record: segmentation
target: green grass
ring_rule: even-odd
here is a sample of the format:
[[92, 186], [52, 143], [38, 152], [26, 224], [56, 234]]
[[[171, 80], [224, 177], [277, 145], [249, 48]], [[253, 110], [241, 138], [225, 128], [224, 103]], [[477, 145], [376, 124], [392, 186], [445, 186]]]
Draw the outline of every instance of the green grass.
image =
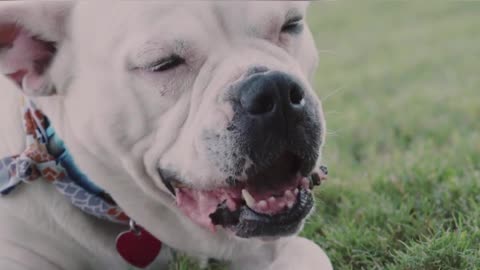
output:
[[[480, 269], [480, 1], [360, 1], [329, 1], [312, 4], [309, 20], [320, 51], [321, 61], [314, 85], [323, 101], [329, 128], [329, 134], [324, 154], [331, 173], [330, 180], [317, 191], [317, 212], [308, 222], [303, 235], [315, 241], [326, 250], [336, 269], [396, 269], [401, 270], [432, 269]], [[197, 269], [183, 258], [176, 262], [172, 269]]]

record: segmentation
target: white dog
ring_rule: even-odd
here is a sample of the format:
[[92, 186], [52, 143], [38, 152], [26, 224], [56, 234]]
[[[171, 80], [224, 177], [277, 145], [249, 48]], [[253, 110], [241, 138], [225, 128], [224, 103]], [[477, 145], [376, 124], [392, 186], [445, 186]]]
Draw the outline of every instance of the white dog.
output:
[[[313, 206], [312, 188], [321, 177], [320, 163], [325, 127], [321, 106], [309, 82], [316, 68], [317, 54], [311, 34], [305, 22], [307, 4], [303, 2], [183, 2], [137, 1], [53, 2], [0, 2], [0, 73], [5, 74], [0, 82], [0, 158], [22, 154], [28, 146], [22, 123], [21, 96], [26, 96], [47, 116], [58, 137], [62, 139], [76, 164], [92, 183], [74, 183], [88, 191], [87, 184], [106, 191], [92, 196], [120, 209], [141, 227], [131, 223], [131, 231], [144, 230], [129, 236], [147, 235], [147, 231], [164, 244], [162, 251], [148, 269], [164, 269], [171, 249], [195, 256], [229, 261], [232, 269], [251, 270], [316, 270], [333, 268], [322, 249], [309, 240], [296, 236]], [[98, 218], [82, 211], [44, 178], [21, 186], [0, 198], [0, 270], [37, 270], [132, 269], [116, 251], [115, 242], [118, 235], [129, 230], [127, 218], [124, 223]], [[4, 184], [13, 186], [14, 178], [4, 170]], [[55, 146], [48, 141], [45, 148], [49, 156], [55, 156]], [[132, 244], [126, 248], [146, 249], [141, 240], [139, 245]], [[35, 115], [32, 123], [41, 125]], [[44, 132], [36, 126], [36, 134]], [[127, 256], [137, 256], [129, 250]]]

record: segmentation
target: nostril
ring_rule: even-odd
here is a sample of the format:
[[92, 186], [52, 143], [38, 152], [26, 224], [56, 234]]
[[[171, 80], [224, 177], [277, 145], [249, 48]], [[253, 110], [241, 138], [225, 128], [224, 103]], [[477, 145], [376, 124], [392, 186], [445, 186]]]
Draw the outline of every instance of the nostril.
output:
[[304, 93], [300, 86], [296, 85], [295, 86], [294, 85], [290, 91], [289, 96], [289, 97], [291, 104], [296, 105], [301, 105], [304, 98]]
[[[249, 114], [257, 118], [263, 117], [265, 119], [269, 118], [274, 119], [280, 119], [282, 112], [288, 114], [299, 114], [304, 110], [305, 102], [305, 91], [301, 84], [294, 78], [286, 73], [278, 72], [272, 72], [268, 71], [265, 73], [257, 73], [250, 76], [241, 83], [239, 90], [239, 102], [241, 107]], [[262, 68], [252, 68], [251, 70], [259, 71]]]

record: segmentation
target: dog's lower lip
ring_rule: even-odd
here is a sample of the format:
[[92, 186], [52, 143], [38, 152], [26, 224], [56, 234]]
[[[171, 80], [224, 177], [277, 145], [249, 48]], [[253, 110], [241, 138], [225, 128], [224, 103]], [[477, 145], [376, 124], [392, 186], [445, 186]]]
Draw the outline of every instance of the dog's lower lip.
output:
[[213, 224], [221, 226], [230, 230], [238, 236], [243, 238], [256, 237], [275, 237], [289, 235], [295, 233], [304, 219], [310, 212], [313, 207], [313, 195], [307, 187], [301, 187], [295, 203], [291, 208], [286, 208], [281, 212], [273, 214], [259, 213], [245, 204], [233, 211], [228, 208], [224, 202], [219, 205], [214, 213], [210, 214], [210, 218]]
[[233, 228], [237, 236], [242, 238], [257, 237], [279, 236], [293, 234], [299, 227], [302, 221], [310, 212], [313, 207], [313, 196], [309, 190], [302, 189], [298, 195], [297, 201], [293, 208], [286, 212], [274, 215], [269, 215], [258, 213], [244, 205], [239, 211], [238, 222]]

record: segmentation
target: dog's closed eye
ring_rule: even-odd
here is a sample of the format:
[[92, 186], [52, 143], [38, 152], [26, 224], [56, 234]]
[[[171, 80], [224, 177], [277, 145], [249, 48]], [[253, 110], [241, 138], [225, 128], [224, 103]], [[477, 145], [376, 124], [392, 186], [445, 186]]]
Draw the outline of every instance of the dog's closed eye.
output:
[[165, 58], [159, 60], [145, 67], [146, 70], [153, 72], [161, 72], [176, 68], [177, 67], [185, 63], [185, 59], [176, 54], [173, 54]]

